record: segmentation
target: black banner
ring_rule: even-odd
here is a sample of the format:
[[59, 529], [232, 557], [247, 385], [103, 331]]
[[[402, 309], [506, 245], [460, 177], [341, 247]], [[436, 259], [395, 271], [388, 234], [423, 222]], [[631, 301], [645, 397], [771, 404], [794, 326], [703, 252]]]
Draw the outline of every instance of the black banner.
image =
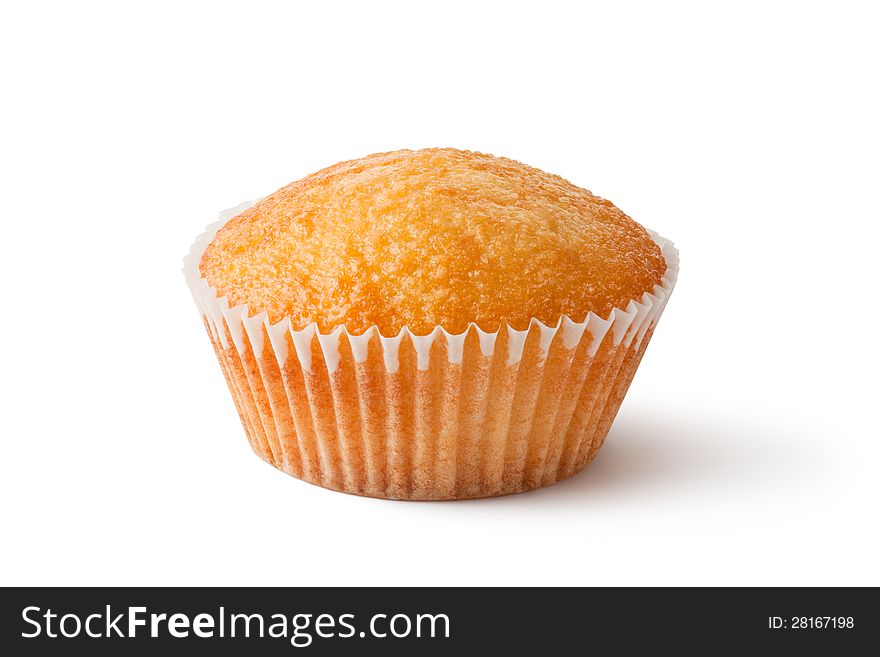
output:
[[880, 607], [875, 589], [693, 589], [509, 588], [505, 589], [347, 588], [213, 588], [191, 589], [145, 588], [24, 588], [2, 590], [2, 647], [7, 655], [66, 654], [73, 649], [92, 655], [146, 654], [191, 655], [194, 650], [238, 654], [338, 654], [440, 655], [485, 650], [493, 654], [539, 654], [563, 650], [586, 654], [600, 646], [613, 646], [615, 653], [651, 648], [712, 654], [719, 648], [797, 649], [802, 653], [829, 652], [842, 655], [879, 642]]

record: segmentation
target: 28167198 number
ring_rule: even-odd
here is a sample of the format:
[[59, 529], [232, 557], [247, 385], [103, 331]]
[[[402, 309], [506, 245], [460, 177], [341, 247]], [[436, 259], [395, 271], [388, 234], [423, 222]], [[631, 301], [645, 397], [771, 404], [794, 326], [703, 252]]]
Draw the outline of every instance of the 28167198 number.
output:
[[854, 628], [854, 617], [850, 616], [797, 616], [786, 618], [771, 615], [768, 619], [768, 627], [771, 629], [850, 629]]

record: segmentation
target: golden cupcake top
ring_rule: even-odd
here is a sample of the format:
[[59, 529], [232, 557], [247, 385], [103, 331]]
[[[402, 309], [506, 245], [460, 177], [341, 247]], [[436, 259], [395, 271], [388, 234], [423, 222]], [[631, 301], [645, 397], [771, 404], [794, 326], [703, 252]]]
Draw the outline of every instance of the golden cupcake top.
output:
[[357, 335], [375, 324], [385, 336], [395, 335], [404, 327], [424, 335], [438, 325], [455, 334], [472, 322], [491, 332], [504, 322], [523, 330], [533, 317], [553, 326], [563, 314], [579, 322], [591, 311], [606, 317], [613, 307], [624, 307], [658, 285], [667, 267], [660, 250], [647, 231], [611, 203], [561, 178], [506, 158], [452, 149], [387, 152], [337, 164], [285, 186], [228, 222], [217, 233], [201, 258], [200, 273], [233, 306], [247, 303], [251, 313], [265, 311], [272, 323], [290, 317], [294, 330], [315, 322], [324, 333], [342, 325]]

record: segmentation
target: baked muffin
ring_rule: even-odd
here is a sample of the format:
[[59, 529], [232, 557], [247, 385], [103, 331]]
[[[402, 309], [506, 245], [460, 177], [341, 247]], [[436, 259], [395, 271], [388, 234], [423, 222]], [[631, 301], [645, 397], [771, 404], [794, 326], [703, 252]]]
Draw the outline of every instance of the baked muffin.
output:
[[584, 468], [602, 444], [673, 287], [677, 270], [677, 253], [669, 242], [649, 233], [611, 203], [558, 177], [505, 158], [451, 149], [428, 149], [377, 154], [331, 166], [233, 211], [197, 241], [184, 269], [254, 451], [274, 466], [310, 483], [346, 492], [397, 499], [458, 499], [514, 493], [553, 483]]

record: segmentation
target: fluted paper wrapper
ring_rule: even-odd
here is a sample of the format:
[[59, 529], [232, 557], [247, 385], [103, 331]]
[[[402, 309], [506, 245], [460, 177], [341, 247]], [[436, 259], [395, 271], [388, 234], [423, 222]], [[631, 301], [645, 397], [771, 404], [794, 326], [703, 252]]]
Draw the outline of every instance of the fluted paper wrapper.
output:
[[221, 225], [255, 203], [250, 202], [228, 211], [197, 240], [185, 262], [185, 273], [253, 451], [265, 461], [299, 479], [334, 490], [382, 498], [428, 500], [473, 498], [510, 494], [552, 484], [581, 470], [592, 460], [603, 443], [676, 281], [679, 255], [672, 243], [652, 233], [669, 267], [660, 285], [604, 319], [592, 313], [581, 323], [564, 317], [553, 327], [534, 319], [525, 331], [504, 325], [489, 334], [472, 323], [462, 334], [449, 334], [439, 326], [427, 336], [416, 336], [405, 328], [396, 336], [382, 336], [375, 326], [361, 335], [352, 335], [343, 327], [322, 335], [314, 324], [295, 331], [288, 319], [270, 325], [264, 312], [252, 315], [245, 304], [231, 308], [201, 276], [198, 266], [205, 248]]

